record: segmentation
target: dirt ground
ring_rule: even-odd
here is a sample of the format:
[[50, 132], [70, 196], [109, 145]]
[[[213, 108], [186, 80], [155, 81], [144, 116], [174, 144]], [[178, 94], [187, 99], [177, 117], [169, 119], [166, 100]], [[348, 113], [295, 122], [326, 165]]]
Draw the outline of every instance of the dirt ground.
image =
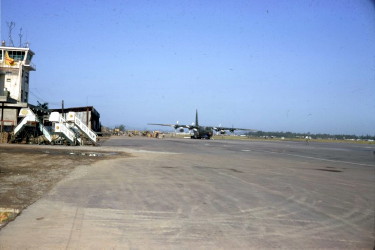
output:
[[80, 147], [68, 147], [55, 149], [51, 146], [47, 147], [35, 145], [31, 146], [27, 145], [9, 145], [0, 144], [0, 228], [5, 225], [8, 220], [13, 218], [11, 213], [3, 211], [21, 211], [39, 199], [47, 192], [58, 182], [66, 176], [76, 167], [80, 165], [89, 165], [97, 161], [117, 157], [127, 157], [130, 155], [123, 153], [115, 153], [101, 152], [95, 147], [89, 150], [78, 150]]

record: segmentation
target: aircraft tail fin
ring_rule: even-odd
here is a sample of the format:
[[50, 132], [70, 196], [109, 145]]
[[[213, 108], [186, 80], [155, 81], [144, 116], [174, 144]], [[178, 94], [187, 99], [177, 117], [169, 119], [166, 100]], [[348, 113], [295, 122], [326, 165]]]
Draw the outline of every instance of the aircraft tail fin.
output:
[[195, 126], [199, 126], [198, 121], [198, 112], [196, 109], [196, 117], [195, 122]]

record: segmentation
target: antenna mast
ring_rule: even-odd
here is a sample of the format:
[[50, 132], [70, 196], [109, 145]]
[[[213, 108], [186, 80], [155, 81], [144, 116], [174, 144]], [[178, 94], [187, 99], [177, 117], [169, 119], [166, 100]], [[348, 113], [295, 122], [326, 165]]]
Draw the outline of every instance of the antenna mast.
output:
[[22, 47], [22, 38], [23, 36], [22, 31], [22, 27], [20, 28], [19, 37], [19, 47]]
[[7, 21], [8, 29], [8, 35], [9, 43], [13, 48], [14, 46], [14, 44], [12, 38], [12, 31], [15, 26], [15, 22], [11, 21], [10, 23], [8, 22]]

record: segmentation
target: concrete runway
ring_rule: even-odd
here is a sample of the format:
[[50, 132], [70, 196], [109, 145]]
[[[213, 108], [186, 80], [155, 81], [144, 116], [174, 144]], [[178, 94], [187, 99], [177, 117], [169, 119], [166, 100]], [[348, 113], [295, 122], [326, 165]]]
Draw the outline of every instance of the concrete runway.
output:
[[375, 145], [286, 142], [270, 142], [173, 139], [158, 139], [113, 137], [101, 147], [92, 150], [122, 151], [131, 152], [134, 157], [100, 161], [90, 166], [79, 166], [47, 195], [29, 207], [13, 222], [0, 231], [0, 249], [114, 249], [216, 249], [291, 248], [295, 249], [314, 248], [355, 248], [372, 249], [374, 245], [375, 211]]

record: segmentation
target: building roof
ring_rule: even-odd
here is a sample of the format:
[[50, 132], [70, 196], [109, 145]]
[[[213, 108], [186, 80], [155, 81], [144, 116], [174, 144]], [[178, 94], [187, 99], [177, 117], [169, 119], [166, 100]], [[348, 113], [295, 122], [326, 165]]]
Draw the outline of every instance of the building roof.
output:
[[[65, 108], [64, 106], [64, 113], [69, 112], [83, 112], [90, 111], [95, 115], [98, 117], [100, 117], [100, 115], [98, 111], [92, 106], [86, 106], [82, 107], [77, 107]], [[62, 108], [58, 109], [50, 109], [50, 111], [54, 111], [61, 112]]]
[[28, 47], [20, 47], [4, 46], [0, 46], [0, 49], [5, 50], [15, 50], [24, 51], [28, 51], [32, 53], [34, 55], [35, 53]]

